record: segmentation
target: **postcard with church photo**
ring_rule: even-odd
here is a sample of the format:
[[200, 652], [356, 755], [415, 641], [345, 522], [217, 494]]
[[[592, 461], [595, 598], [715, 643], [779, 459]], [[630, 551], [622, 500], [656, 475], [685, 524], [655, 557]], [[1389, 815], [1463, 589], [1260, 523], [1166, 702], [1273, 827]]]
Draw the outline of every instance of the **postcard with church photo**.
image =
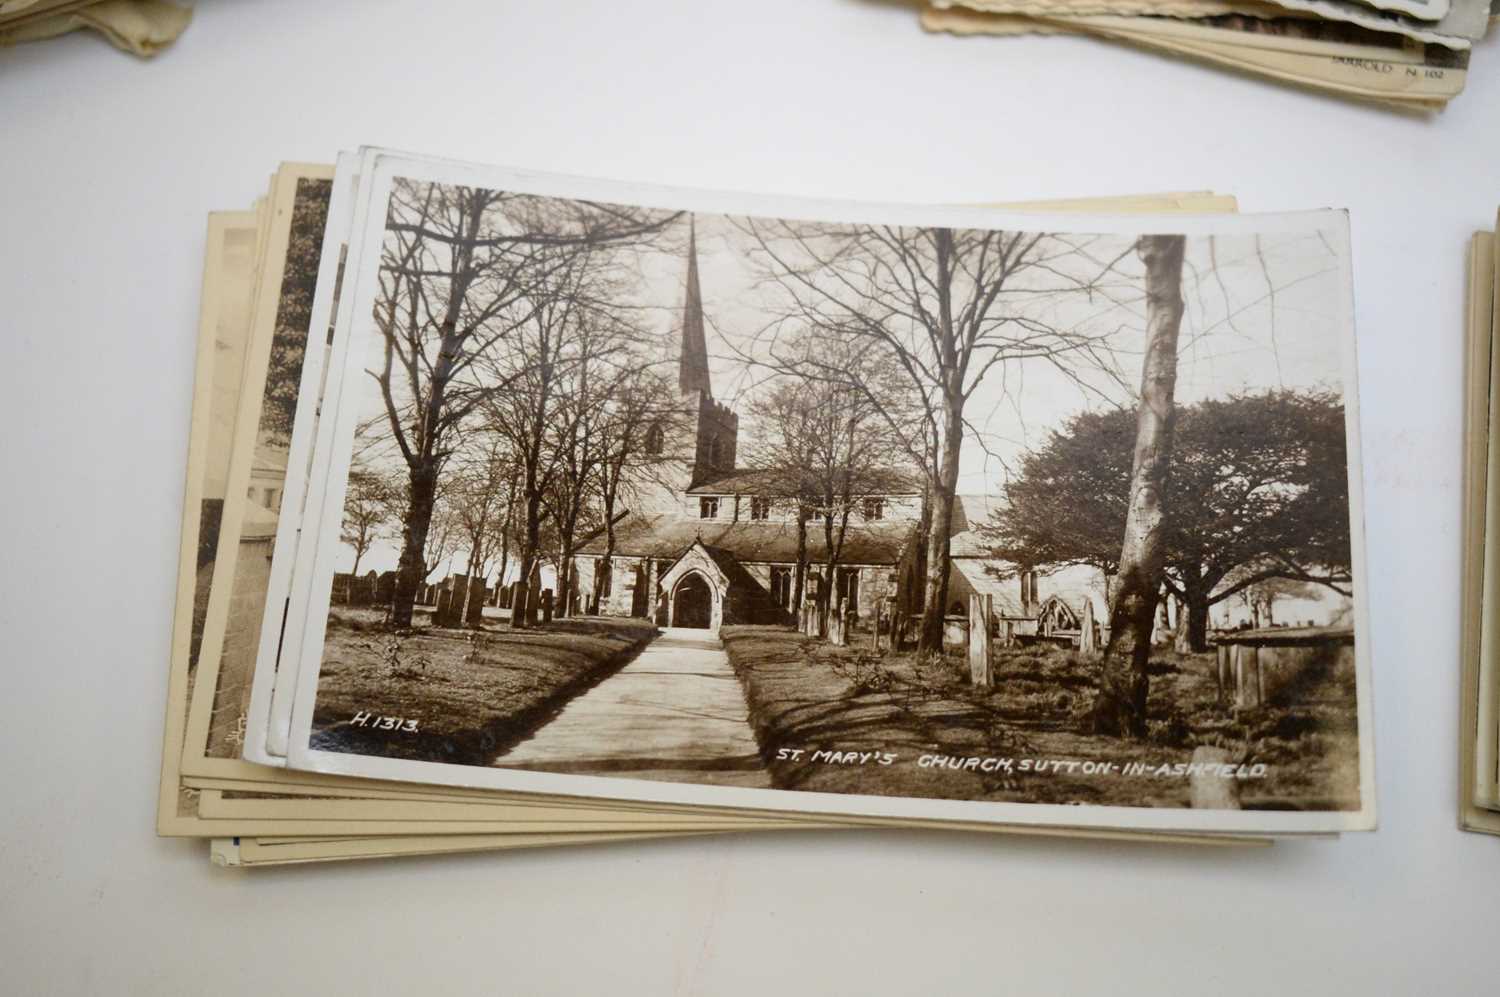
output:
[[293, 767], [355, 775], [630, 800], [901, 817], [1166, 829], [1328, 831], [1373, 827], [1374, 809], [1351, 289], [1345, 215], [1111, 216], [812, 202], [678, 191], [389, 157], [376, 158], [362, 252], [351, 260], [350, 346], [338, 402], [308, 620], [288, 758]]

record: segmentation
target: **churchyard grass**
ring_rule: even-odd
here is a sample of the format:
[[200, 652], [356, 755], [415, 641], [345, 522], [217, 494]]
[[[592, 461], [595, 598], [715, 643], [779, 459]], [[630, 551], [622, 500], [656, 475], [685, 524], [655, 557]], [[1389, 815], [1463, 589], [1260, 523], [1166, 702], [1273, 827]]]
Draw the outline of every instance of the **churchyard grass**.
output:
[[[1235, 762], [1266, 765], [1264, 776], [1240, 782], [1245, 808], [1354, 808], [1357, 804], [1357, 743], [1353, 678], [1322, 672], [1301, 684], [1293, 704], [1235, 712], [1218, 704], [1213, 654], [1180, 654], [1165, 648], [1152, 657], [1148, 737], [1135, 741], [1091, 734], [1088, 721], [1098, 663], [1050, 643], [995, 651], [993, 688], [974, 688], [962, 657], [891, 653], [879, 657], [860, 647], [838, 647], [781, 627], [729, 626], [721, 632], [732, 664], [745, 689], [753, 725], [776, 787], [812, 791], [1043, 803], [1137, 806], [1187, 806], [1191, 790], [1187, 777], [1162, 774], [1158, 767], [1189, 762], [1199, 744], [1227, 748]], [[1110, 774], [1062, 770], [1020, 771], [1021, 760], [1146, 766]], [[1010, 771], [932, 764], [936, 759], [1011, 759]], [[862, 756], [894, 753], [889, 765]]]
[[414, 629], [398, 635], [382, 624], [382, 610], [338, 607], [330, 614], [314, 724], [313, 743], [316, 748], [481, 766], [532, 732], [573, 697], [621, 667], [656, 633], [650, 621], [630, 618], [557, 619], [525, 630], [512, 630], [506, 620], [487, 618], [481, 630], [426, 627], [419, 613]]

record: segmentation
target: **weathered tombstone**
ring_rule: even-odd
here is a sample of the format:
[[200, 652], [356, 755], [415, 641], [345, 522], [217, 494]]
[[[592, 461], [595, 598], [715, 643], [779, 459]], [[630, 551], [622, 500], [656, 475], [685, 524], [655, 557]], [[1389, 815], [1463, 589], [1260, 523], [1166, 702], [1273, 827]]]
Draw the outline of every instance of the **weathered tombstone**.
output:
[[1166, 597], [1159, 597], [1151, 639], [1151, 645], [1156, 646], [1164, 644], [1172, 638], [1173, 633], [1168, 613], [1168, 606]]
[[966, 615], [956, 614], [943, 617], [943, 637], [945, 652], [957, 649], [960, 654], [965, 653], [969, 641], [970, 621]]
[[528, 583], [523, 579], [514, 583], [511, 595], [511, 604], [512, 624], [515, 625], [518, 618], [522, 627], [530, 621], [526, 619], [526, 609], [530, 593]]
[[1099, 651], [1096, 625], [1092, 598], [1084, 596], [1084, 608], [1079, 640], [1079, 654], [1091, 655]]
[[988, 687], [992, 685], [990, 620], [992, 615], [993, 595], [971, 594], [970, 599], [970, 625], [968, 631], [968, 654], [971, 682], [975, 687]]
[[1001, 627], [1001, 635], [1002, 647], [1009, 649], [1016, 647], [1016, 636], [1015, 621], [1010, 619], [1002, 620]]
[[1232, 679], [1231, 659], [1232, 645], [1221, 643], [1216, 646], [1216, 673], [1217, 703], [1222, 706], [1226, 702]]
[[[1190, 773], [1190, 806], [1195, 809], [1241, 810], [1239, 780], [1233, 776], [1227, 777], [1216, 772], [1193, 769]], [[1191, 761], [1196, 766], [1233, 765], [1231, 753], [1222, 748], [1201, 745], [1194, 750]]]
[[877, 604], [875, 611], [875, 616], [872, 622], [871, 633], [871, 649], [874, 654], [879, 655], [882, 649], [881, 629], [884, 622], [884, 609]]
[[1236, 706], [1246, 708], [1261, 706], [1263, 701], [1262, 686], [1257, 648], [1254, 644], [1242, 643], [1235, 645], [1235, 660], [1234, 667], [1236, 682]]
[[483, 609], [486, 598], [486, 589], [483, 578], [478, 577], [470, 578], [468, 597], [465, 615], [467, 623], [472, 626], [481, 626], [483, 621]]
[[553, 620], [554, 598], [551, 588], [542, 590], [541, 599], [542, 623], [549, 623]]
[[436, 608], [433, 615], [433, 622], [435, 626], [445, 627], [449, 626], [452, 613], [452, 592], [444, 588], [438, 592]]

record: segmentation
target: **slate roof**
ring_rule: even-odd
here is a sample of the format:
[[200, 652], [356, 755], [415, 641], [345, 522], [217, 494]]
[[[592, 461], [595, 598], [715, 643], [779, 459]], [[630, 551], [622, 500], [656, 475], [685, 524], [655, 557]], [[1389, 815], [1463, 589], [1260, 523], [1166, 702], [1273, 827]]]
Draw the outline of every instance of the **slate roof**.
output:
[[[734, 470], [720, 473], [692, 486], [686, 493], [692, 495], [763, 495], [774, 496], [782, 487], [783, 475], [780, 471], [761, 469], [739, 468]], [[870, 487], [861, 490], [862, 493], [885, 495], [916, 495], [921, 489], [908, 475], [896, 470], [887, 469], [867, 472]]]
[[[696, 519], [679, 515], [633, 513], [626, 516], [616, 525], [615, 555], [669, 559], [677, 558], [697, 540], [712, 550], [726, 552], [741, 562], [795, 563], [797, 556], [797, 532], [795, 524], [775, 521], [739, 521]], [[916, 523], [900, 521], [880, 521], [849, 526], [839, 558], [843, 564], [896, 564], [915, 530]], [[809, 559], [816, 562], [827, 557], [820, 523], [809, 525], [807, 542]], [[602, 532], [580, 547], [580, 553], [592, 555], [604, 554], [607, 540]]]
[[992, 516], [1003, 508], [1003, 499], [997, 495], [956, 495], [950, 537], [950, 551], [954, 558], [987, 557], [991, 554], [990, 542], [981, 534], [979, 527], [989, 524]]
[[1019, 584], [1014, 573], [1014, 566], [1008, 562], [995, 559], [966, 558], [953, 560], [953, 568], [961, 574], [975, 592], [993, 596], [994, 613], [1002, 617], [1019, 618], [1030, 618], [1023, 610], [1019, 597]]

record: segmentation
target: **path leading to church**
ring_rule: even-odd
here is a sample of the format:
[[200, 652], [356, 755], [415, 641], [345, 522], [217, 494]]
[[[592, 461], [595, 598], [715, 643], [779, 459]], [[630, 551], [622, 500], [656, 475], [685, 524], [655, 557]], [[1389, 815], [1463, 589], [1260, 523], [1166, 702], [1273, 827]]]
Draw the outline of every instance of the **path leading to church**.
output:
[[567, 704], [557, 716], [493, 763], [499, 767], [767, 788], [771, 785], [753, 734], [742, 689], [719, 639], [705, 630], [668, 628], [620, 671]]

